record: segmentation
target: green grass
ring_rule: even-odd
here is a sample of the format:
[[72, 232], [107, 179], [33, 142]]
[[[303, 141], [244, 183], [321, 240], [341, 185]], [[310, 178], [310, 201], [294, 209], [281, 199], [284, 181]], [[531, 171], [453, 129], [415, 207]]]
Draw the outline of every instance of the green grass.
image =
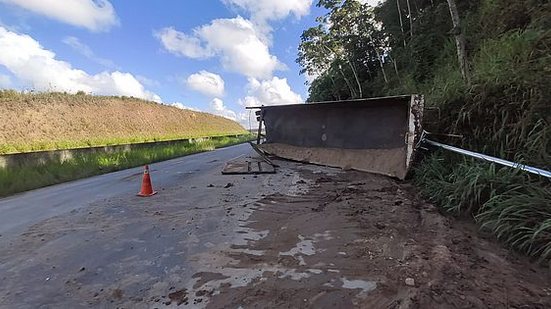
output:
[[482, 229], [490, 232], [507, 245], [518, 251], [541, 260], [550, 260], [551, 253], [551, 184], [547, 179], [529, 175], [521, 171], [484, 162], [466, 159], [456, 155], [450, 155], [440, 152], [428, 156], [416, 169], [414, 181], [421, 188], [422, 194], [446, 212], [456, 216], [470, 216], [477, 222]]
[[[50, 141], [39, 141], [31, 143], [20, 143], [0, 144], [0, 155], [5, 154], [23, 153], [41, 151], [63, 150], [95, 147], [112, 146], [132, 144], [137, 144], [153, 142], [172, 141], [176, 141], [186, 139], [201, 138], [204, 136], [198, 135], [189, 135], [166, 135], [158, 137], [136, 136], [132, 137], [110, 138], [90, 138], [83, 140], [72, 140]], [[229, 135], [222, 133], [215, 133], [208, 136], [212, 138], [223, 137]], [[236, 135], [241, 133], [243, 132], [236, 132]]]
[[171, 145], [156, 145], [135, 149], [125, 152], [79, 154], [63, 162], [47, 162], [43, 164], [13, 168], [0, 168], [0, 196], [6, 196], [20, 192], [77, 179], [152, 163], [195, 153], [213, 150], [217, 148], [238, 144], [252, 139], [252, 135], [246, 134], [245, 135], [210, 138], [191, 143], [186, 141], [179, 142]]
[[[551, 62], [549, 55], [551, 32], [536, 28], [517, 29], [501, 32], [505, 27], [499, 18], [493, 34], [470, 39], [478, 44], [470, 56], [472, 83], [469, 87], [462, 81], [452, 54], [447, 46], [435, 68], [433, 78], [419, 87], [426, 96], [428, 106], [438, 107], [438, 116], [426, 119], [425, 128], [432, 132], [460, 134], [462, 139], [444, 141], [464, 148], [549, 170], [551, 159], [551, 130], [548, 99], [551, 94], [551, 86], [544, 76], [548, 75]], [[545, 178], [531, 175], [524, 172], [439, 151], [425, 158], [415, 170], [414, 181], [425, 196], [445, 212], [455, 216], [470, 216], [484, 231], [488, 231], [512, 249], [543, 261], [551, 261], [551, 182]], [[483, 1], [490, 6], [503, 5], [498, 1]]]

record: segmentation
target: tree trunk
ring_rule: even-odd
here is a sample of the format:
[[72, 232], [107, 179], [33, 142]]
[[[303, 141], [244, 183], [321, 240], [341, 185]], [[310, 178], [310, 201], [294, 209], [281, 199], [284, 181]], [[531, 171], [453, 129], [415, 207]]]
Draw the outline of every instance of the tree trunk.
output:
[[410, 30], [410, 35], [412, 38], [413, 34], [413, 20], [411, 11], [410, 0], [406, 0], [407, 4], [409, 18]]
[[[344, 56], [345, 59], [351, 69], [358, 87], [359, 93], [360, 98], [363, 98], [362, 90], [360, 81], [359, 80], [358, 76], [354, 67], [348, 57]], [[332, 53], [338, 58], [338, 57], [337, 53], [332, 50], [332, 49], [325, 45], [323, 45], [326, 49]], [[350, 85], [345, 76], [340, 65], [339, 64], [339, 68], [343, 77], [349, 86], [350, 88]]]
[[351, 97], [353, 98], [357, 98], [357, 95], [355, 91], [350, 82], [344, 73], [342, 69], [342, 67], [339, 63], [338, 67], [339, 71], [341, 74], [350, 91]]
[[460, 71], [463, 78], [467, 85], [470, 85], [470, 77], [466, 55], [465, 46], [465, 38], [463, 32], [461, 28], [459, 15], [455, 1], [456, 0], [447, 0], [448, 4], [454, 29], [453, 30], [455, 37], [457, 53]]
[[[403, 23], [401, 11], [400, 0], [397, 0], [397, 6], [399, 17], [400, 25], [402, 34], [404, 34]], [[404, 48], [406, 45], [405, 39], [404, 38], [403, 44], [404, 42]]]
[[363, 94], [362, 90], [361, 83], [359, 80], [359, 78], [355, 69], [355, 68], [351, 62], [348, 58], [347, 56], [346, 58], [348, 63], [351, 69], [355, 79], [356, 83], [358, 87], [359, 94], [359, 98], [363, 98]]
[[[388, 83], [388, 81], [382, 60], [382, 58], [376, 45], [375, 44], [371, 34], [368, 29], [365, 23], [363, 23], [364, 28], [366, 33], [367, 34], [371, 44], [372, 44], [377, 56], [380, 66], [384, 79], [385, 83]], [[370, 72], [369, 67], [369, 65], [365, 66], [367, 67], [368, 72]], [[370, 76], [371, 78], [371, 73]]]
[[377, 47], [374, 43], [372, 38], [370, 34], [370, 39], [376, 53], [378, 60], [383, 76], [385, 83], [388, 83], [388, 81], [385, 70], [384, 69], [384, 65], [382, 61], [382, 59]]
[[401, 85], [401, 80], [398, 69], [397, 64], [395, 60], [391, 55], [390, 52], [388, 55], [393, 64], [396, 75]]
[[335, 99], [339, 101], [341, 100], [340, 94], [334, 79], [331, 74], [328, 74], [329, 77], [333, 85], [333, 92], [332, 90]]

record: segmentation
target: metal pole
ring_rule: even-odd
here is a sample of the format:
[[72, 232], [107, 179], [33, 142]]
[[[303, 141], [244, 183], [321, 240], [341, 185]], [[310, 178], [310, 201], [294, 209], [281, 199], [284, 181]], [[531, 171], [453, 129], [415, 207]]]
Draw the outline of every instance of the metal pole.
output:
[[445, 149], [450, 151], [469, 156], [491, 162], [503, 165], [509, 167], [522, 170], [530, 173], [546, 177], [551, 179], [551, 172], [541, 169], [513, 162], [490, 156], [474, 152], [451, 146], [437, 142], [426, 139], [422, 140], [431, 145]]

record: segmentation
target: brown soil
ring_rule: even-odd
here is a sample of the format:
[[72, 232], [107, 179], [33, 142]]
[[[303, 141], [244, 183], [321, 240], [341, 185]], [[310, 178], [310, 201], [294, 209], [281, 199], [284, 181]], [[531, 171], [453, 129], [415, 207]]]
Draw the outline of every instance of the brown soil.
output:
[[172, 301], [176, 302], [176, 305], [186, 304], [188, 303], [188, 299], [187, 292], [184, 288], [184, 290], [181, 290], [168, 294], [168, 298]]
[[275, 143], [266, 143], [258, 146], [259, 148], [268, 153], [280, 157], [298, 161], [324, 165], [346, 169], [352, 169], [360, 171], [370, 172], [404, 179], [407, 173], [406, 163], [407, 159], [406, 151], [406, 147], [383, 149], [348, 149], [326, 148], [299, 147], [290, 145]]
[[57, 93], [21, 94], [8, 92], [0, 93], [0, 152], [26, 151], [35, 148], [50, 148], [93, 145], [109, 142], [132, 142], [216, 135], [242, 134], [245, 130], [238, 123], [219, 116], [172, 107], [138, 99], [123, 97], [107, 97], [83, 95], [73, 95]]
[[216, 308], [346, 308], [551, 308], [551, 291], [549, 287], [549, 272], [507, 251], [490, 239], [480, 235], [471, 223], [460, 222], [444, 217], [431, 205], [418, 198], [414, 187], [385, 177], [350, 171], [328, 176], [303, 170], [297, 184], [309, 188], [300, 195], [276, 194], [268, 196], [253, 205], [255, 210], [243, 226], [255, 233], [262, 233], [261, 237], [251, 237], [245, 244], [235, 245], [228, 249], [200, 257], [207, 260], [215, 254], [218, 262], [208, 264], [217, 274], [195, 274], [199, 280], [193, 288], [212, 294], [207, 307]]

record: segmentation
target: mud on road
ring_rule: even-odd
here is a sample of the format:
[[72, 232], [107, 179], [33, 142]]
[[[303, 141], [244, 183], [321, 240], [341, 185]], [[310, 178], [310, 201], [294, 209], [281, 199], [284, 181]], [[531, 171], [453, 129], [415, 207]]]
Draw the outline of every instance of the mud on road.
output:
[[179, 187], [167, 188], [151, 199], [112, 199], [66, 215], [51, 218], [34, 226], [18, 238], [1, 247], [0, 256], [0, 308], [68, 307], [137, 308], [205, 307], [210, 308], [551, 308], [550, 272], [508, 251], [491, 239], [484, 236], [470, 223], [447, 218], [418, 196], [414, 186], [382, 176], [281, 161], [278, 174], [257, 176], [221, 176], [219, 171]]
[[305, 191], [296, 195], [273, 194], [254, 204], [255, 211], [245, 226], [255, 231], [262, 231], [265, 236], [241, 246], [231, 247], [244, 253], [220, 252], [216, 254], [228, 256], [231, 260], [218, 266], [221, 270], [216, 274], [239, 280], [238, 274], [249, 280], [248, 284], [237, 287], [217, 281], [209, 287], [218, 294], [210, 299], [210, 304], [218, 309], [228, 305], [248, 307], [339, 308], [550, 308], [551, 304], [549, 273], [510, 254], [505, 250], [478, 235], [473, 226], [467, 223], [457, 223], [440, 215], [433, 206], [422, 201], [417, 195], [414, 187], [385, 177], [350, 171], [329, 175], [302, 170], [300, 176]]

